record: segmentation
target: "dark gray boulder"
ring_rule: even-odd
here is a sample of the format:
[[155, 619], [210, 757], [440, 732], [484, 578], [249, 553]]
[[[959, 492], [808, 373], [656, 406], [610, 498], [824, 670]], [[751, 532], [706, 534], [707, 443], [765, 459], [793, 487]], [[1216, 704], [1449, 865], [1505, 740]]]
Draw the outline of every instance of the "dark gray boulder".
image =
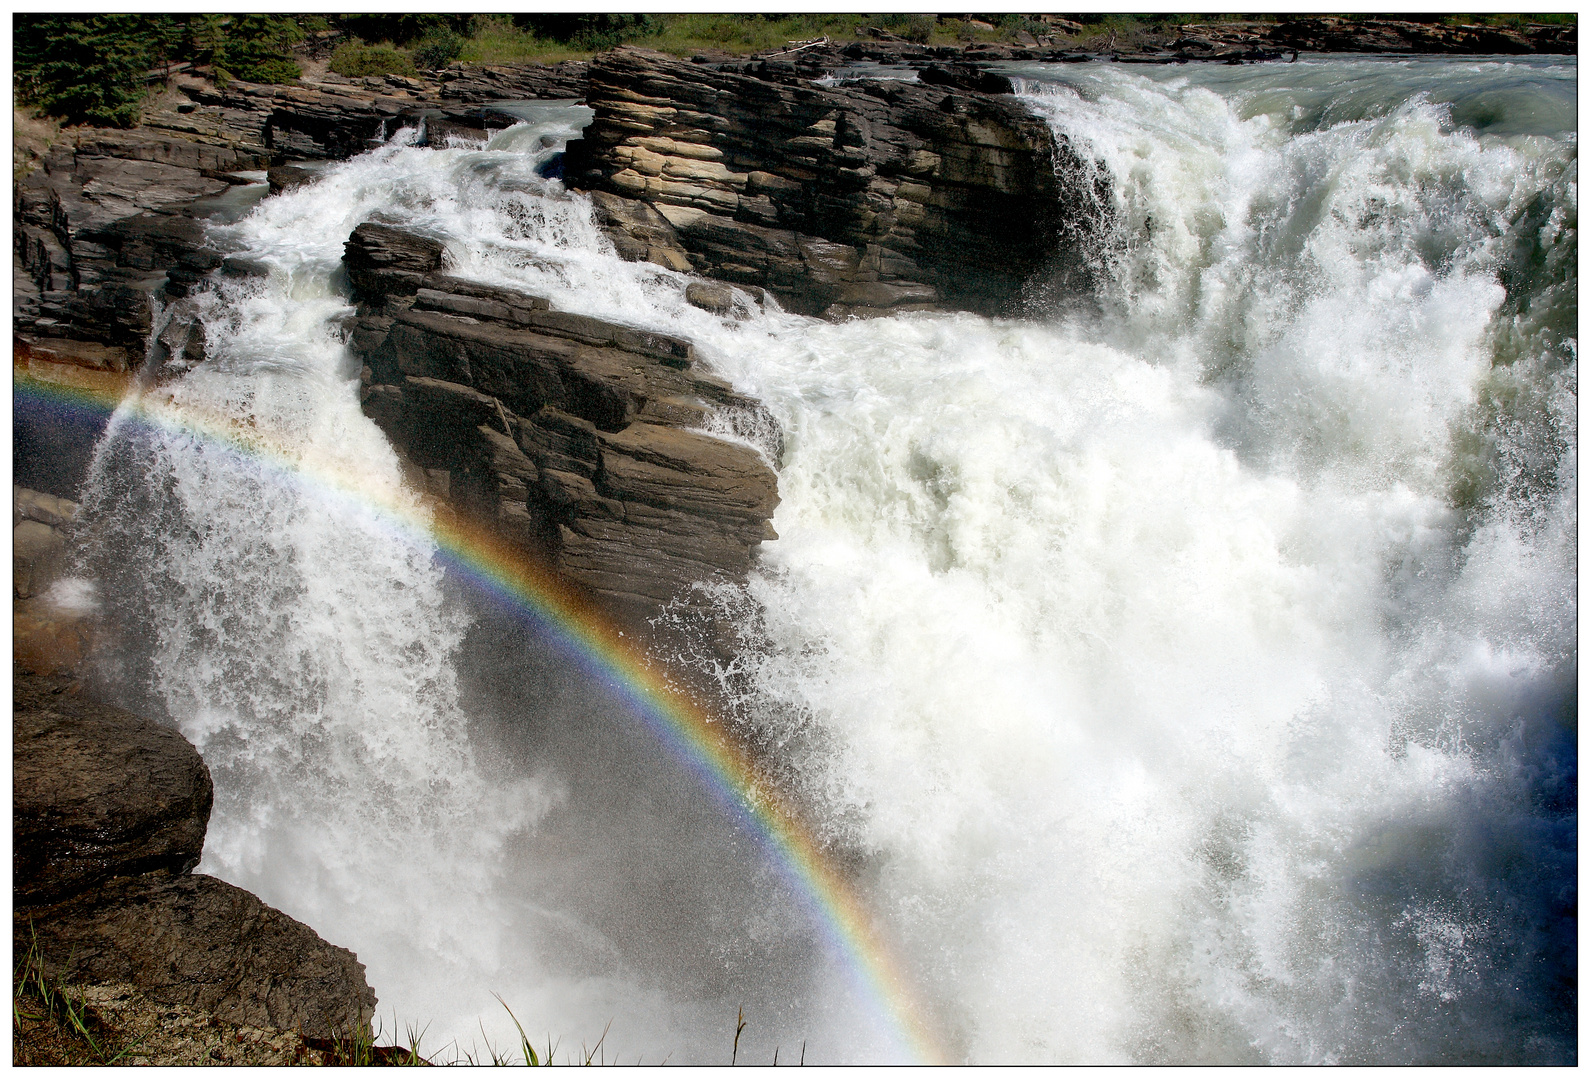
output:
[[72, 694], [70, 683], [60, 680], [18, 678], [14, 681], [13, 766], [13, 893], [20, 904], [42, 902], [87, 890], [111, 878], [162, 870], [185, 872], [200, 859], [214, 792], [209, 774], [197, 751], [177, 732], [113, 707], [92, 703]]
[[311, 170], [296, 166], [278, 166], [267, 170], [267, 181], [270, 193], [274, 195], [313, 182], [317, 175]]

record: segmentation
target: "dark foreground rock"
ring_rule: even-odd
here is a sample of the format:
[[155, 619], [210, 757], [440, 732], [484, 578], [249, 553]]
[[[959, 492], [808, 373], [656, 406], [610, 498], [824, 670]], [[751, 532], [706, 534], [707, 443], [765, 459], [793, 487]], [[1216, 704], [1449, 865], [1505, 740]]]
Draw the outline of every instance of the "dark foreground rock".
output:
[[33, 914], [31, 927], [50, 976], [64, 983], [127, 983], [157, 1002], [195, 1007], [232, 1023], [299, 1031], [323, 1039], [348, 1033], [373, 1014], [376, 998], [364, 980], [364, 969], [351, 952], [326, 943], [308, 927], [267, 906], [250, 893], [206, 875], [154, 873], [114, 881]]
[[183, 874], [199, 862], [213, 797], [210, 775], [197, 751], [177, 732], [116, 708], [86, 701], [42, 680], [16, 680], [13, 734], [13, 889], [18, 903], [29, 904], [52, 900], [98, 886], [110, 879], [164, 870]]
[[346, 1036], [372, 1017], [376, 999], [355, 956], [243, 890], [207, 876], [188, 873], [200, 856], [212, 800], [211, 777], [196, 751], [176, 732], [115, 708], [83, 701], [71, 678], [18, 676], [14, 677], [13, 793], [14, 954], [40, 964], [49, 981], [81, 985], [128, 985], [153, 1002], [192, 1007], [231, 1023], [297, 1030], [319, 1039]]
[[642, 624], [694, 582], [719, 578], [744, 580], [757, 544], [774, 536], [768, 521], [778, 500], [775, 475], [754, 449], [692, 430], [722, 412], [765, 423], [759, 405], [697, 368], [693, 345], [677, 338], [552, 309], [543, 298], [447, 276], [441, 244], [390, 226], [366, 223], [349, 238], [346, 260], [361, 310], [350, 344], [365, 362], [364, 408], [422, 475], [421, 485], [496, 531], [626, 621]]
[[766, 61], [713, 68], [638, 49], [620, 49], [592, 61], [587, 101], [597, 114], [582, 138], [570, 144], [565, 172], [570, 185], [646, 202], [669, 224], [698, 272], [732, 283], [766, 288], [791, 310], [832, 314], [943, 307], [995, 312], [1007, 311], [1035, 275], [1086, 277], [1090, 233], [1108, 225], [1108, 181], [1009, 95], [983, 92], [979, 74], [944, 70], [949, 86], [867, 80], [831, 88], [819, 86], [795, 62]]

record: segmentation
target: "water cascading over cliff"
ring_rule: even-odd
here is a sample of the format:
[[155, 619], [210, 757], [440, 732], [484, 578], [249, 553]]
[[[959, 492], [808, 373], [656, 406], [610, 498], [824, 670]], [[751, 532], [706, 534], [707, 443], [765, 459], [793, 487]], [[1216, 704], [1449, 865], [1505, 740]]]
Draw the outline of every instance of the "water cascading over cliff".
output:
[[[599, 687], [329, 477], [416, 507], [391, 446], [360, 411], [339, 260], [354, 225], [385, 219], [445, 240], [452, 274], [547, 296], [555, 307], [687, 337], [716, 372], [764, 403], [784, 430], [776, 530], [747, 587], [709, 586], [680, 628], [710, 608], [741, 642], [736, 663], [718, 670], [733, 725], [766, 748], [889, 937], [949, 1056], [972, 1061], [1540, 1062], [1574, 1060], [1576, 159], [1573, 63], [1325, 60], [1246, 67], [1016, 69], [1031, 108], [1111, 172], [1116, 228], [1097, 250], [1103, 284], [1091, 303], [998, 318], [926, 313], [832, 324], [761, 308], [734, 322], [685, 303], [686, 276], [614, 258], [582, 197], [536, 175], [561, 116], [507, 130], [483, 148], [390, 145], [334, 167], [215, 232], [218, 244], [268, 264], [268, 279], [216, 282], [206, 299], [207, 361], [145, 391], [145, 412], [199, 421], [113, 421], [83, 500], [95, 541], [85, 565], [120, 636], [115, 676], [196, 742], [216, 777], [217, 805], [202, 869], [244, 886], [358, 954], [398, 1031], [430, 1024], [426, 1048], [514, 1042], [499, 992], [530, 1031], [618, 1051], [627, 1059], [723, 1060], [744, 1005], [743, 1061], [806, 1045], [813, 1061], [895, 1059], [905, 1052], [756, 849]], [[203, 437], [205, 423], [240, 432], [245, 453]]]

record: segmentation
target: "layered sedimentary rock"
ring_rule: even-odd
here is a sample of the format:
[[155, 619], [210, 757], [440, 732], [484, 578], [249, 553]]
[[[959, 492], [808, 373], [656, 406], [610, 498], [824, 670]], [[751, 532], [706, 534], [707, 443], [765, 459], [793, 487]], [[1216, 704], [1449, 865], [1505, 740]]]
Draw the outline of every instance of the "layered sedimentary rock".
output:
[[950, 307], [992, 312], [1007, 310], [1033, 276], [1086, 273], [1089, 231], [1104, 226], [1106, 181], [1012, 98], [977, 90], [894, 81], [862, 81], [821, 88], [797, 64], [765, 61], [716, 69], [637, 49], [621, 49], [593, 60], [587, 100], [597, 115], [580, 140], [570, 144], [566, 174], [571, 185], [647, 202], [668, 222], [698, 271], [725, 281], [767, 288], [791, 309], [810, 312]]
[[405, 114], [436, 100], [435, 88], [424, 81], [389, 75], [371, 85], [350, 80], [303, 85], [275, 86], [234, 81], [223, 88], [194, 80], [183, 82], [179, 88], [235, 137], [263, 147], [274, 161], [334, 159], [352, 156], [381, 143], [401, 125]]
[[210, 774], [196, 751], [179, 733], [115, 708], [84, 701], [71, 679], [19, 676], [14, 679], [13, 802], [14, 948], [19, 956], [33, 954], [56, 983], [131, 985], [153, 1001], [198, 1008], [233, 1023], [287, 1029], [318, 1037], [345, 1036], [373, 1014], [375, 998], [353, 953], [323, 941], [311, 930], [241, 889], [190, 871], [200, 857], [213, 798]]
[[75, 339], [120, 351], [103, 365], [113, 370], [142, 358], [151, 326], [150, 294], [181, 296], [222, 258], [204, 246], [203, 226], [191, 216], [197, 204], [245, 181], [234, 173], [264, 164], [246, 152], [140, 133], [89, 132], [51, 148], [40, 168], [18, 181], [15, 190], [14, 332], [31, 339]]
[[[202, 226], [192, 218], [208, 213], [209, 201], [238, 185], [257, 182], [257, 176], [242, 176], [295, 160], [340, 159], [365, 151], [404, 127], [426, 127], [437, 143], [454, 133], [477, 138], [518, 121], [477, 103], [501, 98], [580, 97], [584, 92], [584, 64], [456, 65], [437, 77], [390, 76], [353, 79], [330, 75], [286, 87], [231, 81], [224, 88], [187, 74], [174, 78], [170, 95], [151, 107], [136, 130], [76, 129], [44, 153], [40, 167], [19, 179], [14, 188], [14, 331], [29, 342], [78, 340], [120, 352], [105, 366], [91, 350], [66, 361], [121, 370], [139, 365], [151, 327], [150, 298], [179, 299], [221, 260], [205, 246]], [[310, 178], [306, 171], [273, 171], [272, 194]], [[201, 351], [190, 346], [190, 361]]]
[[454, 64], [438, 74], [442, 99], [467, 102], [483, 102], [522, 99], [579, 99], [586, 95], [588, 64], [583, 61], [566, 61], [550, 65], [530, 63], [500, 64]]
[[361, 313], [350, 343], [365, 362], [364, 408], [419, 470], [429, 491], [479, 518], [620, 616], [642, 621], [694, 582], [721, 577], [744, 579], [757, 543], [774, 536], [768, 523], [777, 500], [775, 475], [754, 449], [695, 431], [717, 412], [759, 413], [759, 405], [697, 368], [694, 347], [677, 338], [551, 309], [546, 299], [446, 276], [442, 244], [389, 226], [369, 222], [353, 231], [345, 258]]

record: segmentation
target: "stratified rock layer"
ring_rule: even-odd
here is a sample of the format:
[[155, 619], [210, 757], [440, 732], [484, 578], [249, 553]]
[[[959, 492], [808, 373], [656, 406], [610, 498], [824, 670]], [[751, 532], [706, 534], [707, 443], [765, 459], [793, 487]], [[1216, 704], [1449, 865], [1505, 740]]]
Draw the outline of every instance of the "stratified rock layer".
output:
[[112, 351], [102, 359], [85, 355], [85, 366], [124, 370], [143, 357], [151, 325], [150, 296], [160, 290], [173, 299], [187, 294], [188, 288], [221, 262], [221, 256], [205, 247], [203, 225], [192, 217], [195, 204], [243, 181], [233, 171], [263, 165], [264, 161], [244, 151], [137, 132], [90, 132], [51, 148], [40, 168], [17, 182], [15, 216], [14, 332], [31, 340], [78, 339]]
[[773, 537], [769, 521], [777, 500], [775, 475], [754, 449], [695, 431], [716, 411], [759, 414], [760, 406], [696, 368], [695, 348], [681, 339], [551, 309], [546, 299], [446, 276], [441, 244], [388, 226], [365, 224], [353, 231], [345, 258], [362, 309], [350, 343], [366, 362], [364, 408], [422, 474], [421, 485], [482, 522], [622, 617], [645, 620], [697, 580], [745, 578], [757, 543]]
[[[1033, 275], [1086, 274], [1091, 233], [1107, 224], [1108, 182], [1013, 98], [971, 89], [892, 81], [864, 81], [823, 88], [793, 63], [765, 61], [716, 69], [641, 50], [621, 49], [592, 61], [587, 101], [597, 114], [581, 140], [570, 143], [565, 175], [571, 185], [647, 202], [669, 223], [699, 272], [730, 282], [767, 288], [794, 311], [831, 313], [945, 307], [994, 312], [1007, 310]], [[973, 73], [945, 79], [993, 89], [996, 81]]]
[[495, 65], [487, 64], [455, 64], [439, 73], [441, 98], [467, 102], [484, 102], [521, 99], [579, 99], [585, 97], [588, 65], [585, 61], [567, 61], [556, 64], [520, 63]]

